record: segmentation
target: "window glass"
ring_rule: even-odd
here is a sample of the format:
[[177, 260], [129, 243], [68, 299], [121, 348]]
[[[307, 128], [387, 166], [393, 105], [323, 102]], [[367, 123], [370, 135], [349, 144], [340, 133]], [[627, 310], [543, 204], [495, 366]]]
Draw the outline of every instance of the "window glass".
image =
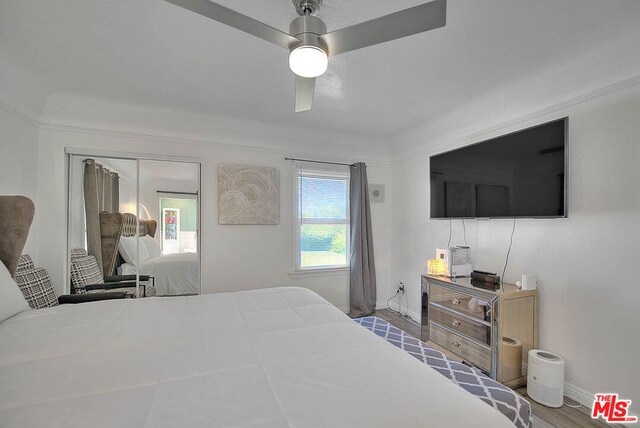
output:
[[297, 249], [298, 269], [338, 268], [348, 266], [349, 238], [349, 182], [348, 175], [332, 173], [323, 174], [318, 172], [310, 173], [299, 170], [297, 184]]

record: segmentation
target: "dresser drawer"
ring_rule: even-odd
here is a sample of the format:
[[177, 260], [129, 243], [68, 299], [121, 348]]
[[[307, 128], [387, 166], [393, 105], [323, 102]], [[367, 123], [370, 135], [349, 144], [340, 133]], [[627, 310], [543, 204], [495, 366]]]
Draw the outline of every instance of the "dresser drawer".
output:
[[446, 330], [434, 324], [430, 323], [430, 339], [436, 343], [450, 350], [467, 361], [467, 362], [480, 368], [491, 373], [491, 351], [481, 346], [475, 344], [471, 342], [459, 335]]
[[477, 310], [473, 310], [469, 307], [469, 303], [473, 297], [469, 295], [441, 287], [431, 283], [429, 289], [429, 301], [451, 309], [455, 311], [461, 312], [471, 317], [481, 320], [485, 320], [485, 315], [486, 307], [476, 305]]
[[490, 327], [486, 326], [479, 322], [468, 319], [445, 309], [430, 304], [429, 311], [429, 320], [444, 326], [478, 342], [489, 345], [491, 344], [490, 335]]

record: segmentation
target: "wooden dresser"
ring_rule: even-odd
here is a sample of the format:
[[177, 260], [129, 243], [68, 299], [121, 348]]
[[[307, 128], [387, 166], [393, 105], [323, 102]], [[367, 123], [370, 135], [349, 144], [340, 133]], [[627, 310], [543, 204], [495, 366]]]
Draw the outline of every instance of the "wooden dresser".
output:
[[526, 384], [527, 351], [537, 347], [537, 290], [524, 291], [511, 284], [501, 284], [499, 289], [495, 291], [474, 286], [469, 278], [453, 278], [422, 275], [422, 340], [439, 346], [444, 351], [463, 361], [476, 367], [503, 384], [514, 387]]

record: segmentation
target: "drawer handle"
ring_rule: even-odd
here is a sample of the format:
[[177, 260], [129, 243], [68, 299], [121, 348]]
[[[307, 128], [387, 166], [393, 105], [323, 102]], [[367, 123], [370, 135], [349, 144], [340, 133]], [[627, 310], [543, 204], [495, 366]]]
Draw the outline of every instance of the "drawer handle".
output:
[[459, 300], [456, 298], [455, 298], [451, 301], [453, 305], [458, 305], [460, 304], [460, 300]]
[[456, 327], [460, 326], [461, 322], [459, 320], [455, 319], [454, 320], [452, 323], [452, 325]]
[[461, 346], [460, 342], [459, 342], [456, 340], [455, 340], [451, 342], [452, 346], [456, 347], [457, 348]]

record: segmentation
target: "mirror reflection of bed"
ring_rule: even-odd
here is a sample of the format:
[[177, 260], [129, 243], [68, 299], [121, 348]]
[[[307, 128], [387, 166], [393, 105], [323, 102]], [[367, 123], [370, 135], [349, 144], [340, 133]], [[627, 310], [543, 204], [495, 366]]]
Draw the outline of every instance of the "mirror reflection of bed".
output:
[[[199, 284], [198, 253], [191, 253], [179, 252], [164, 254], [162, 250], [154, 237], [141, 234], [141, 243], [137, 265], [134, 258], [123, 257], [123, 263], [118, 266], [118, 275], [128, 275], [135, 274], [137, 270], [140, 275], [147, 275], [153, 277], [153, 284], [158, 296], [199, 294]], [[135, 251], [136, 241], [136, 236], [120, 238], [119, 246], [119, 252], [121, 256], [131, 250]]]
[[199, 163], [70, 155], [69, 195], [70, 293], [77, 293], [110, 291], [114, 289], [127, 291], [127, 297], [136, 298], [200, 294], [200, 269], [198, 249], [199, 199]]

